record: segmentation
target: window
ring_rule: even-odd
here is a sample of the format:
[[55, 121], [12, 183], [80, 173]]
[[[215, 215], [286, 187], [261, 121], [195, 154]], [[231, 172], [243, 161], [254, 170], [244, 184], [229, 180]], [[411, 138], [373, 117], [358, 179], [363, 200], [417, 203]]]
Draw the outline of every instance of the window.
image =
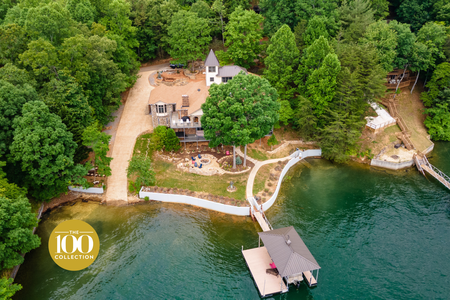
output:
[[232, 77], [222, 77], [222, 82], [225, 83], [232, 79]]
[[167, 112], [166, 105], [157, 105], [157, 112], [160, 113], [165, 113]]
[[208, 69], [209, 72], [216, 72], [216, 67], [214, 66], [209, 66]]
[[214, 77], [210, 77], [210, 82], [214, 82]]

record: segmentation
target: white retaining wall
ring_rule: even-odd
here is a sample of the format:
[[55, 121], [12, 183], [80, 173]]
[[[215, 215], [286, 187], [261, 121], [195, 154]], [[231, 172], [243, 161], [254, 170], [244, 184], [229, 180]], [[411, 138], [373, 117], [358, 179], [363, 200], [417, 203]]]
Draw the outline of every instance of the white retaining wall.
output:
[[412, 167], [414, 164], [414, 160], [402, 162], [403, 163], [398, 163], [385, 161], [374, 159], [372, 159], [370, 165], [373, 166], [394, 170], [397, 170]]
[[228, 205], [223, 204], [202, 199], [194, 197], [182, 195], [173, 194], [169, 194], [149, 192], [143, 192], [141, 187], [139, 194], [139, 198], [143, 199], [148, 196], [150, 200], [155, 200], [163, 202], [167, 202], [188, 204], [216, 211], [233, 215], [244, 216], [250, 216], [250, 207], [239, 207]]
[[[267, 210], [274, 204], [279, 192], [283, 179], [285, 175], [289, 170], [295, 164], [302, 159], [309, 157], [320, 157], [322, 153], [321, 154], [321, 149], [313, 149], [315, 150], [298, 151], [293, 153], [291, 156], [296, 158], [291, 159], [286, 165], [283, 169], [280, 175], [278, 183], [275, 191], [271, 198], [266, 202], [263, 205], [263, 211]], [[300, 156], [297, 155], [299, 152]]]
[[69, 186], [68, 189], [72, 191], [85, 193], [102, 194], [104, 193], [104, 189], [102, 188], [97, 188], [93, 187], [86, 189], [81, 187], [77, 187]]

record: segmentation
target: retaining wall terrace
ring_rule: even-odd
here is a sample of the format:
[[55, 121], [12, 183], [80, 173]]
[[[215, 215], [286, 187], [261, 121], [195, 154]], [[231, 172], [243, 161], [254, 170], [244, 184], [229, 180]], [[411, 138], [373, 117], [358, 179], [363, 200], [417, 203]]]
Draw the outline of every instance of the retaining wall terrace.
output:
[[398, 170], [411, 167], [414, 165], [414, 160], [407, 161], [399, 163], [385, 161], [374, 159], [372, 159], [370, 165], [372, 166], [389, 169], [394, 170]]

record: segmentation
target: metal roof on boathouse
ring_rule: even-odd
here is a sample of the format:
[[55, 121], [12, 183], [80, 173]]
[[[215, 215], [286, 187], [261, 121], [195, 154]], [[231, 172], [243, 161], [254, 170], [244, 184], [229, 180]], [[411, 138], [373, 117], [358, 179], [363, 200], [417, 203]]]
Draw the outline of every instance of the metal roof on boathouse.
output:
[[288, 226], [290, 227], [281, 228], [258, 233], [264, 244], [269, 254], [276, 266], [280, 275], [283, 277], [301, 273], [307, 271], [321, 269], [317, 262], [293, 226]]

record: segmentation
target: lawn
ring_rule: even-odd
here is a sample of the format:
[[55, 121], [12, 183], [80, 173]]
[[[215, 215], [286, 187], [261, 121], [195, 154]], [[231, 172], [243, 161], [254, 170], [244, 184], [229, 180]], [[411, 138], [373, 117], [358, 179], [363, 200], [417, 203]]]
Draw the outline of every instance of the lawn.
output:
[[[156, 175], [156, 186], [160, 187], [186, 189], [197, 192], [203, 192], [215, 195], [228, 197], [243, 201], [246, 199], [245, 192], [247, 180], [249, 173], [235, 175], [227, 174], [211, 176], [204, 176], [196, 174], [179, 171], [173, 163], [157, 160], [153, 164]], [[231, 193], [226, 190], [229, 185], [230, 181], [234, 181], [234, 185], [238, 191]]]
[[268, 178], [269, 178], [270, 170], [274, 168], [277, 164], [278, 163], [272, 163], [274, 164], [270, 164], [262, 166], [258, 171], [255, 177], [253, 189], [253, 194], [256, 195], [265, 189], [265, 184]]
[[138, 154], [143, 154], [151, 158], [153, 154], [153, 150], [151, 146], [150, 148], [150, 141], [151, 135], [149, 132], [148, 134], [144, 134], [138, 137], [136, 141], [133, 153], [133, 157], [134, 156]]

